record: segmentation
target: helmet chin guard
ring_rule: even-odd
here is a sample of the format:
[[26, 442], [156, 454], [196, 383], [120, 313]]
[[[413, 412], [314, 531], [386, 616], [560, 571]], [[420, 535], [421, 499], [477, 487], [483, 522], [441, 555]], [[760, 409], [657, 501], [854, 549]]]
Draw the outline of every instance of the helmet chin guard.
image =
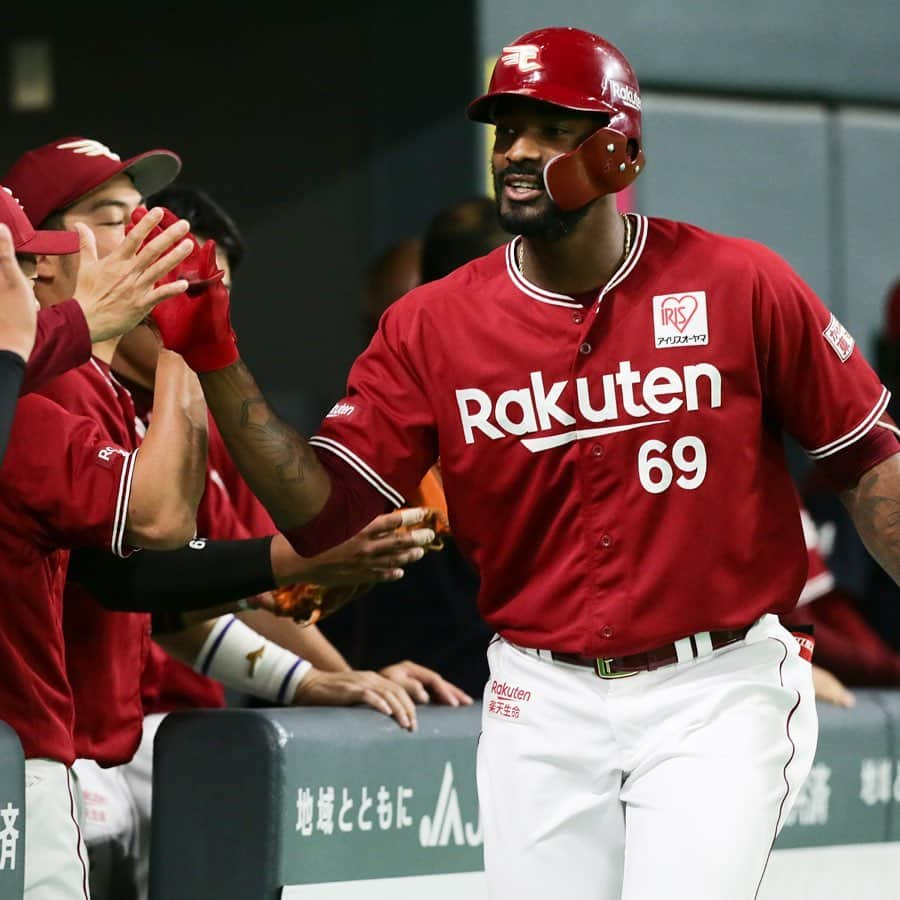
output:
[[631, 184], [645, 166], [643, 150], [635, 142], [619, 131], [606, 127], [595, 131], [573, 151], [556, 156], [546, 164], [543, 175], [546, 188], [550, 197], [559, 208], [565, 211], [575, 210], [602, 196], [619, 192]]

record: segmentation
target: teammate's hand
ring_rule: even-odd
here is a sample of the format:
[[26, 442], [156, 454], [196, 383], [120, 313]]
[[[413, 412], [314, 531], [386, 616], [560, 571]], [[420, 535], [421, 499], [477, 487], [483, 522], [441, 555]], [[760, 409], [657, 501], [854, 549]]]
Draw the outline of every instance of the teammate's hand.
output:
[[174, 269], [190, 255], [194, 244], [186, 238], [190, 225], [184, 220], [176, 220], [164, 230], [158, 227], [163, 211], [153, 210], [131, 229], [118, 247], [102, 259], [98, 259], [95, 238], [92, 231], [81, 222], [75, 225], [81, 240], [79, 268], [74, 297], [82, 308], [88, 325], [92, 342], [99, 342], [128, 332], [143, 320], [159, 302], [183, 293], [187, 289], [188, 282], [172, 274]]
[[473, 704], [473, 698], [456, 686], [445, 679], [436, 672], [412, 661], [406, 660], [386, 667], [380, 670], [379, 674], [402, 686], [417, 703], [429, 703], [433, 698], [437, 703], [457, 707], [461, 705], [467, 706]]
[[424, 518], [427, 512], [421, 508], [413, 508], [378, 516], [352, 538], [312, 558], [304, 558], [295, 553], [285, 538], [279, 534], [273, 538], [271, 551], [273, 571], [277, 584], [284, 585], [301, 582], [327, 586], [353, 585], [396, 580], [403, 576], [403, 567], [422, 558], [426, 547], [435, 540], [435, 532], [429, 528], [415, 528]]
[[14, 243], [8, 226], [0, 223], [0, 349], [12, 351], [27, 361], [34, 346], [37, 316], [37, 304], [32, 288], [16, 260]]
[[815, 697], [841, 707], [850, 708], [855, 705], [855, 697], [832, 673], [816, 665], [812, 665], [812, 673], [815, 692]]
[[296, 689], [293, 705], [345, 706], [365, 704], [395, 719], [400, 726], [410, 731], [415, 731], [417, 727], [415, 705], [406, 690], [398, 684], [374, 672], [368, 671], [355, 671], [327, 672], [313, 668], [307, 674]]
[[[231, 327], [229, 293], [222, 280], [224, 273], [217, 266], [215, 255], [215, 242], [210, 240], [201, 245], [190, 235], [190, 254], [180, 262], [173, 274], [187, 285], [182, 292], [156, 307], [151, 314], [165, 348], [178, 352], [195, 372], [208, 372], [227, 367], [238, 359], [236, 337]], [[176, 218], [170, 211], [160, 208], [148, 212], [142, 206], [132, 212], [131, 229], [137, 229], [146, 218], [159, 210], [163, 227]]]

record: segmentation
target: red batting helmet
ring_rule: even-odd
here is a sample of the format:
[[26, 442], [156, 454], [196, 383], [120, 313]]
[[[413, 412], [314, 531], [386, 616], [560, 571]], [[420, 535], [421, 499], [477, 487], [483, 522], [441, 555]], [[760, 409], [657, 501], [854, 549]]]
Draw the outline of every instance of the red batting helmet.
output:
[[578, 111], [601, 113], [609, 116], [609, 124], [595, 132], [574, 151], [551, 160], [544, 173], [549, 194], [562, 209], [574, 209], [599, 196], [620, 191], [633, 181], [645, 165], [641, 142], [641, 103], [639, 86], [632, 67], [618, 48], [597, 35], [577, 29], [557, 27], [542, 29], [524, 34], [504, 48], [493, 70], [488, 92], [470, 103], [467, 109], [469, 119], [492, 124], [495, 99], [506, 96], [523, 97]]

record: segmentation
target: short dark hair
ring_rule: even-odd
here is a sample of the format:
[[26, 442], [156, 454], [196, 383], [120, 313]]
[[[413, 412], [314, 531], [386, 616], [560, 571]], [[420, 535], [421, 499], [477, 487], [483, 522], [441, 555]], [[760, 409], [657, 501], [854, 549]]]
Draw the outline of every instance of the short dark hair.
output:
[[228, 213], [205, 191], [187, 186], [179, 186], [171, 185], [146, 198], [147, 209], [159, 206], [165, 207], [177, 216], [190, 222], [192, 232], [199, 237], [213, 240], [225, 252], [232, 272], [236, 270], [244, 256], [245, 244], [237, 225]]
[[459, 202], [441, 211], [432, 220], [425, 231], [422, 255], [422, 281], [427, 282], [443, 277], [460, 266], [508, 242], [511, 236], [502, 229], [497, 213], [495, 201], [486, 196], [475, 196]]

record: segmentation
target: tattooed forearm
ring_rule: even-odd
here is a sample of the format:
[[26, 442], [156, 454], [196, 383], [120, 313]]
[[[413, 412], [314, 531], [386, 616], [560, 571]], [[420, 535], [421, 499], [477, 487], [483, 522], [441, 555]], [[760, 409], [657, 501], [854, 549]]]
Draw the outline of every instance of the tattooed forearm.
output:
[[248, 368], [240, 361], [225, 369], [201, 375], [201, 380], [208, 405], [233, 458], [249, 486], [266, 507], [280, 528], [292, 528], [305, 523], [315, 516], [325, 504], [330, 488], [328, 476], [305, 439], [279, 418], [266, 401]]
[[299, 435], [279, 419], [272, 411], [262, 396], [258, 396], [242, 401], [240, 424], [241, 429], [254, 432], [256, 442], [262, 454], [272, 462], [278, 482], [300, 482], [304, 480], [306, 468], [315, 461], [315, 455]]
[[856, 487], [842, 495], [842, 499], [848, 510], [860, 536], [870, 553], [893, 579], [900, 585], [900, 453], [882, 462], [863, 475]]

